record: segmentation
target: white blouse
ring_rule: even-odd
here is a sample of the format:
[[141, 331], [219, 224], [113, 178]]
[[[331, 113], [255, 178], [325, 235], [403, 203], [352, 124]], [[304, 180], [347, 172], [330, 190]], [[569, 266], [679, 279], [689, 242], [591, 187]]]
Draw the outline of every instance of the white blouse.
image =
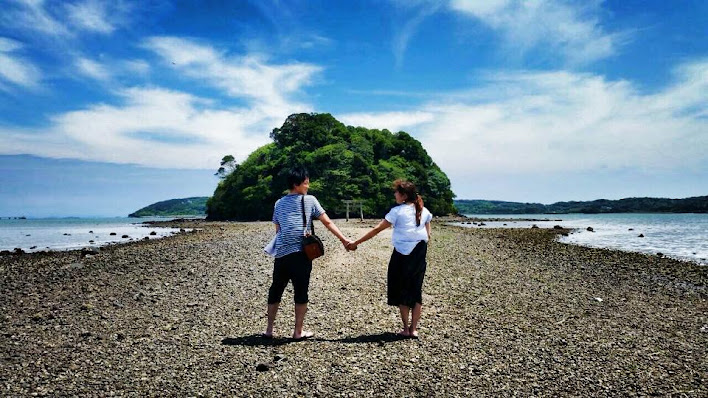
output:
[[426, 228], [426, 224], [430, 223], [432, 219], [432, 214], [424, 207], [421, 214], [421, 222], [419, 226], [416, 226], [415, 205], [404, 203], [393, 208], [386, 214], [385, 219], [392, 224], [393, 228], [392, 240], [395, 250], [404, 255], [409, 255], [420, 241], [428, 241], [428, 236]]

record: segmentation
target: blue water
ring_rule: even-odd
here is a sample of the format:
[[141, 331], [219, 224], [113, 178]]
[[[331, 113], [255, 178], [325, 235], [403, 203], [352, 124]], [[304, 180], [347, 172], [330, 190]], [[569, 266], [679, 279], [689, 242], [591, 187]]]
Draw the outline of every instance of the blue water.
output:
[[[179, 231], [179, 229], [157, 227], [141, 224], [146, 221], [167, 220], [163, 218], [50, 218], [48, 219], [0, 219], [0, 250], [12, 250], [20, 248], [27, 252], [31, 252], [47, 250], [66, 250], [87, 247], [96, 247], [113, 243], [123, 243], [144, 238], [155, 239], [171, 235]], [[149, 235], [153, 230], [157, 235]], [[127, 234], [130, 238], [121, 238]], [[117, 235], [109, 235], [113, 232]]]
[[[479, 228], [528, 228], [535, 224], [542, 228], [551, 228], [557, 224], [567, 228], [575, 229], [569, 236], [559, 238], [561, 242], [576, 244], [591, 247], [608, 248], [653, 254], [660, 253], [674, 258], [693, 261], [704, 265], [708, 265], [708, 214], [636, 214], [631, 214], [536, 214], [514, 215], [468, 215], [468, 217], [486, 219], [496, 218], [513, 219], [518, 221], [485, 221], [485, 226], [480, 227], [473, 224], [464, 226]], [[545, 219], [550, 221], [522, 221], [517, 219]], [[587, 227], [593, 227], [593, 232], [587, 231]], [[640, 238], [641, 233], [644, 237]]]

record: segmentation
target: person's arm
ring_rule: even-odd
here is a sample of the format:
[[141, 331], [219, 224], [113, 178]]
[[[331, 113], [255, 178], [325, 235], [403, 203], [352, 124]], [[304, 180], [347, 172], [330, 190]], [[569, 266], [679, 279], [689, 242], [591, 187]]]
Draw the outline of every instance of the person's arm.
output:
[[280, 229], [280, 225], [276, 223], [274, 223], [276, 231], [276, 233], [279, 233]]
[[324, 226], [336, 237], [339, 239], [342, 244], [346, 247], [350, 242], [341, 232], [335, 224], [331, 220], [325, 212], [316, 218], [321, 221]]
[[360, 244], [370, 239], [375, 236], [380, 232], [388, 228], [392, 225], [389, 221], [383, 219], [378, 225], [369, 231], [363, 236], [351, 244], [350, 247], [356, 248]]
[[431, 236], [431, 225], [429, 221], [425, 226], [427, 233], [428, 238], [428, 242], [430, 242]]

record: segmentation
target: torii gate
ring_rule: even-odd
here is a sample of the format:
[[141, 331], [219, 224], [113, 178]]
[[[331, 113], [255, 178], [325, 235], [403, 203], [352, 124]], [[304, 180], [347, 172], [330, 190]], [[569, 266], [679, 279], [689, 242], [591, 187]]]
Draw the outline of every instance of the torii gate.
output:
[[350, 205], [354, 206], [358, 205], [360, 210], [360, 220], [363, 221], [363, 201], [361, 200], [342, 200], [342, 202], [346, 204], [346, 219], [347, 223], [349, 221], [349, 217]]

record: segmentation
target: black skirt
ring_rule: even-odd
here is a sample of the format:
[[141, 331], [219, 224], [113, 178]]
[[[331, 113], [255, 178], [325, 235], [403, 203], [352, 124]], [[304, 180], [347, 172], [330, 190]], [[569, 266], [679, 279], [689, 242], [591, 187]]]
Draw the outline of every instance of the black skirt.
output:
[[398, 252], [394, 249], [389, 263], [388, 274], [387, 301], [388, 305], [414, 307], [416, 303], [422, 304], [422, 287], [426, 268], [427, 242], [421, 240], [409, 255], [404, 255]]

